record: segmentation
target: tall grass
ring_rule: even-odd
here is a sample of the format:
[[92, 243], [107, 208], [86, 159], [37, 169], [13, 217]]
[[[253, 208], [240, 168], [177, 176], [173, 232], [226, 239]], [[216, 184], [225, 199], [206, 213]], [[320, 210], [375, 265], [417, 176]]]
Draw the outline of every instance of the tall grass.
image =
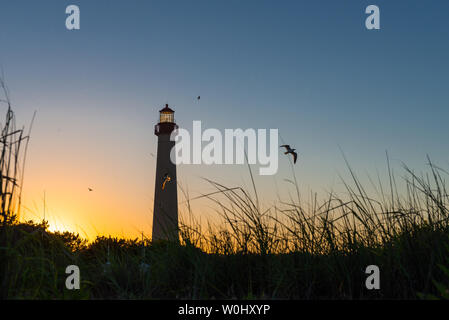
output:
[[23, 170], [25, 162], [27, 145], [28, 145], [29, 135], [25, 135], [24, 128], [16, 128], [14, 112], [12, 110], [7, 88], [2, 77], [0, 77], [0, 105], [6, 106], [6, 115], [4, 124], [0, 124], [1, 129], [0, 136], [0, 224], [7, 224], [13, 221], [20, 211], [21, 199], [21, 187], [23, 180]]
[[[224, 222], [222, 229], [211, 228], [205, 233], [189, 232], [193, 226], [184, 225], [184, 243], [193, 243], [215, 256], [238, 258], [257, 261], [257, 265], [242, 265], [229, 275], [232, 284], [244, 282], [259, 296], [277, 297], [316, 298], [395, 298], [414, 299], [418, 297], [447, 296], [449, 255], [448, 194], [446, 181], [448, 172], [437, 166], [428, 158], [428, 173], [419, 175], [404, 164], [402, 181], [403, 189], [399, 190], [397, 178], [393, 173], [387, 156], [388, 179], [386, 183], [378, 179], [378, 183], [373, 185], [376, 195], [370, 196], [347, 161], [347, 166], [351, 180], [343, 181], [347, 196], [342, 197], [330, 192], [326, 201], [318, 202], [316, 194], [312, 195], [309, 204], [301, 203], [297, 181], [293, 173], [298, 199], [263, 208], [256, 204], [257, 198], [251, 196], [249, 192], [240, 188], [230, 188], [214, 181], [207, 180], [217, 191], [204, 196], [215, 202]], [[365, 268], [371, 264], [379, 265], [382, 276], [382, 291], [368, 291], [364, 286]], [[245, 288], [240, 288], [240, 297], [244, 297]], [[432, 292], [437, 295], [427, 295], [422, 292]], [[247, 277], [239, 277], [243, 273]]]
[[[449, 278], [446, 274], [449, 261], [448, 193], [444, 179], [447, 173], [428, 160], [429, 174], [418, 175], [404, 165], [405, 193], [400, 193], [396, 186], [398, 181], [389, 169], [387, 185], [377, 184], [378, 198], [370, 197], [349, 166], [351, 181], [345, 183], [347, 195], [344, 199], [331, 192], [321, 204], [313, 194], [310, 203], [302, 204], [300, 198], [264, 208], [263, 204], [257, 205], [253, 195], [241, 188], [231, 188], [210, 180], [216, 191], [203, 196], [214, 202], [218, 213], [222, 216], [222, 225], [200, 225], [188, 202], [180, 224], [180, 244], [168, 242], [152, 242], [147, 238], [130, 240], [100, 237], [90, 243], [71, 233], [50, 233], [45, 224], [17, 223], [11, 228], [7, 252], [6, 278], [2, 272], [2, 293], [5, 298], [30, 298], [159, 299], [169, 298], [208, 299], [258, 298], [281, 299], [409, 299], [446, 297]], [[81, 270], [82, 283], [80, 291], [69, 291], [64, 287], [65, 267], [70, 264], [77, 264]], [[373, 264], [379, 266], [381, 274], [381, 289], [370, 291], [365, 288], [366, 267]]]
[[[191, 224], [182, 226], [184, 242], [195, 243], [208, 252], [217, 253], [240, 253], [276, 254], [297, 252], [313, 254], [331, 254], [337, 252], [350, 252], [360, 246], [375, 247], [387, 245], [402, 235], [426, 228], [433, 230], [444, 230], [448, 227], [449, 205], [449, 198], [444, 176], [449, 173], [434, 165], [428, 157], [429, 173], [420, 177], [412, 170], [403, 164], [405, 176], [403, 180], [405, 193], [398, 190], [395, 178], [388, 163], [388, 192], [380, 180], [373, 188], [378, 192], [377, 197], [368, 194], [349, 164], [350, 182], [342, 180], [347, 192], [346, 199], [331, 192], [324, 201], [318, 202], [316, 193], [311, 195], [309, 203], [303, 204], [299, 196], [297, 201], [284, 202], [265, 208], [256, 205], [256, 197], [240, 187], [227, 187], [217, 182], [206, 179], [217, 191], [203, 196], [216, 203], [217, 211], [223, 219], [225, 228], [218, 231], [209, 227], [209, 233], [191, 231], [201, 227], [192, 228]], [[299, 187], [296, 181], [294, 186], [299, 195]], [[189, 208], [189, 216], [194, 215]]]

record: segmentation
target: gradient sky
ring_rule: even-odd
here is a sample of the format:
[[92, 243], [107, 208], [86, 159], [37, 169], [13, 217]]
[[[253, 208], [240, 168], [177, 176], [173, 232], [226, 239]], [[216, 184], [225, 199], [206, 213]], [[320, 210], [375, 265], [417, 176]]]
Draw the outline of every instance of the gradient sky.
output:
[[[92, 239], [96, 234], [126, 236], [135, 236], [141, 232], [151, 233], [155, 161], [157, 139], [152, 132], [160, 109], [166, 102], [173, 106], [178, 125], [190, 129], [194, 120], [201, 120], [204, 128], [279, 128], [282, 140], [298, 148], [300, 159], [295, 168], [303, 193], [313, 190], [325, 196], [327, 191], [342, 188], [337, 174], [347, 175], [340, 147], [353, 167], [362, 175], [385, 171], [385, 151], [388, 150], [393, 167], [399, 170], [402, 161], [419, 171], [426, 169], [426, 154], [445, 169], [449, 167], [448, 129], [449, 107], [449, 1], [165, 1], [39, 1], [1, 0], [0, 5], [0, 60], [19, 124], [27, 125], [37, 110], [28, 152], [25, 176], [23, 218], [43, 219], [43, 201], [45, 192], [46, 216], [52, 230], [72, 230]], [[207, 177], [230, 186], [250, 186], [246, 166], [183, 165], [178, 167], [179, 182], [193, 198], [212, 189], [200, 177]], [[281, 157], [278, 175], [267, 177], [256, 176], [256, 182], [267, 203], [275, 201], [279, 193], [288, 198], [291, 187], [284, 179], [292, 177], [287, 157]], [[71, 4], [79, 5], [81, 12], [81, 31], [68, 31], [65, 27], [65, 7]], [[379, 5], [381, 13], [381, 31], [365, 30], [365, 7], [371, 4]], [[213, 203], [201, 201], [195, 204], [196, 219], [213, 219]]]

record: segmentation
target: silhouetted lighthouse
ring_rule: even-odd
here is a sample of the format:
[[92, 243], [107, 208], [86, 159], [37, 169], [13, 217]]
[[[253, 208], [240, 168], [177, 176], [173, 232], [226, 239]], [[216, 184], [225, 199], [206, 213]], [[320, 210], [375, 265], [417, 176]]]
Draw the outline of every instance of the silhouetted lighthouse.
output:
[[162, 240], [179, 241], [178, 234], [178, 213], [177, 190], [176, 164], [171, 161], [170, 156], [171, 150], [176, 143], [170, 140], [171, 133], [178, 128], [174, 119], [174, 111], [166, 104], [164, 109], [160, 110], [160, 116], [159, 123], [155, 125], [155, 134], [158, 138], [156, 173], [153, 218], [153, 228], [152, 237], [153, 241], [158, 240]]

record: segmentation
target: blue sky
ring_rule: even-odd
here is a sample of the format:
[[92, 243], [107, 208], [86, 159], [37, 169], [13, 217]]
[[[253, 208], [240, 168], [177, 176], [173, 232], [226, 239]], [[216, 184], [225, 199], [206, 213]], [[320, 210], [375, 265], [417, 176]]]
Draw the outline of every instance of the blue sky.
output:
[[[27, 124], [33, 113], [37, 111], [28, 157], [25, 195], [37, 208], [43, 189], [53, 200], [55, 211], [63, 211], [63, 204], [56, 204], [61, 197], [62, 179], [66, 184], [75, 176], [106, 190], [101, 199], [110, 199], [111, 207], [131, 205], [133, 213], [152, 208], [155, 163], [148, 153], [155, 152], [156, 138], [153, 133], [159, 110], [166, 102], [175, 107], [177, 124], [190, 129], [193, 120], [203, 120], [203, 128], [279, 128], [282, 139], [300, 150], [300, 161], [295, 169], [304, 189], [325, 190], [335, 187], [337, 174], [346, 172], [340, 147], [354, 168], [374, 175], [385, 168], [385, 150], [389, 152], [394, 166], [399, 166], [402, 161], [419, 170], [425, 170], [426, 153], [443, 167], [448, 168], [449, 64], [449, 1], [134, 1], [23, 1], [1, 1], [0, 6], [0, 60], [20, 124]], [[245, 183], [245, 168], [232, 166], [180, 166], [180, 179], [193, 193], [205, 190], [198, 177], [205, 176], [232, 184]], [[280, 184], [289, 174], [288, 161], [281, 157], [279, 174], [275, 177], [258, 177], [262, 190], [274, 196], [273, 179]], [[71, 4], [79, 5], [81, 12], [81, 30], [68, 32], [65, 27], [65, 7]], [[379, 5], [381, 15], [381, 30], [369, 31], [365, 28], [365, 7], [371, 4]], [[67, 188], [67, 199], [84, 188], [82, 180], [73, 189]], [[128, 190], [126, 203], [113, 204], [121, 195], [123, 186]], [[194, 100], [200, 94], [201, 101]]]

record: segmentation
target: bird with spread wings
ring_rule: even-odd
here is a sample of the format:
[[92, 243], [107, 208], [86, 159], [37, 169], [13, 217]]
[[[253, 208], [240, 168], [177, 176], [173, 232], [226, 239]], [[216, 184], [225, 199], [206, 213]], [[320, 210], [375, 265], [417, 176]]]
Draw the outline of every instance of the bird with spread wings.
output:
[[287, 151], [283, 153], [286, 154], [292, 154], [294, 163], [296, 163], [297, 159], [297, 153], [294, 151], [297, 149], [293, 149], [289, 146], [291, 145], [282, 145], [279, 147], [284, 147], [286, 150]]

